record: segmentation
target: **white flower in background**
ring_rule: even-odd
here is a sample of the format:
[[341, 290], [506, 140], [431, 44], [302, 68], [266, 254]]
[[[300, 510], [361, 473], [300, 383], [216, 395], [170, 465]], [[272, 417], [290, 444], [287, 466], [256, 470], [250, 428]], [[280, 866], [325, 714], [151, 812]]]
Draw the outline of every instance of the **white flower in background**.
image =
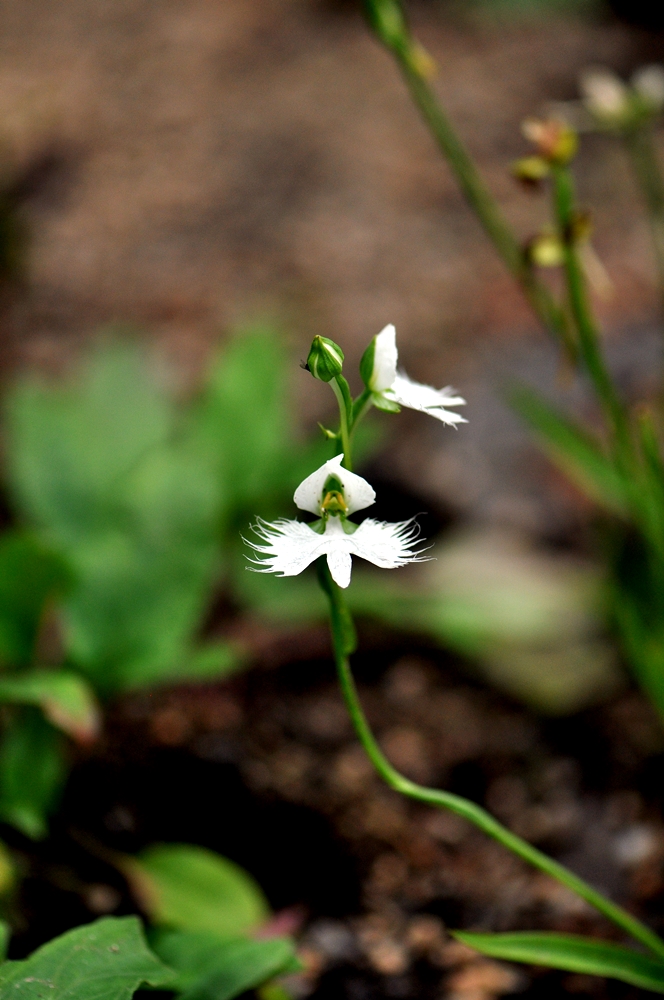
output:
[[651, 64], [640, 68], [634, 73], [631, 79], [632, 85], [642, 99], [648, 102], [655, 111], [661, 111], [664, 106], [664, 68], [657, 64]]
[[396, 412], [402, 406], [426, 413], [449, 425], [467, 422], [463, 416], [445, 407], [464, 405], [466, 401], [449, 387], [438, 390], [411, 380], [405, 373], [397, 371], [398, 356], [395, 327], [390, 323], [375, 337], [363, 355], [360, 367], [361, 374], [366, 387], [371, 391], [373, 403], [380, 409]]
[[629, 111], [630, 101], [629, 89], [621, 79], [610, 69], [600, 66], [587, 67], [581, 74], [579, 83], [583, 102], [590, 113], [601, 121], [619, 123]]
[[332, 578], [343, 589], [350, 584], [352, 556], [358, 556], [381, 568], [392, 569], [414, 562], [424, 561], [420, 550], [414, 549], [420, 530], [414, 520], [392, 523], [368, 519], [358, 526], [347, 520], [347, 515], [372, 505], [375, 499], [375, 492], [367, 481], [342, 467], [343, 455], [339, 455], [329, 461], [302, 482], [295, 492], [294, 501], [299, 508], [318, 515], [320, 519], [312, 524], [283, 519], [270, 523], [259, 519], [254, 530], [261, 543], [247, 542], [259, 556], [253, 560], [255, 571], [288, 576], [298, 575], [320, 556], [326, 556]]

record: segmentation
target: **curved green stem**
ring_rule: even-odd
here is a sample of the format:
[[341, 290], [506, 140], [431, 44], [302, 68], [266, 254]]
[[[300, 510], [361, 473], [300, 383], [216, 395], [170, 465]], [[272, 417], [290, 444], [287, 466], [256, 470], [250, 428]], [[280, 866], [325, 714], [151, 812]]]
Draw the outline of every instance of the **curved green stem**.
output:
[[348, 384], [343, 375], [332, 379], [329, 383], [333, 390], [338, 402], [340, 417], [340, 438], [344, 456], [344, 466], [350, 471], [352, 467], [351, 444], [351, 428], [353, 420], [353, 405]]
[[394, 0], [364, 0], [368, 20], [379, 39], [394, 55], [413, 99], [433, 138], [446, 159], [467, 201], [507, 268], [519, 284], [531, 307], [543, 325], [562, 342], [572, 357], [574, 351], [567, 327], [566, 318], [545, 284], [538, 279], [521, 246], [459, 137], [419, 65], [418, 52], [421, 51], [411, 35], [400, 4]]
[[351, 443], [356, 426], [372, 406], [372, 393], [370, 389], [365, 388], [353, 403], [353, 407], [350, 433]]
[[370, 728], [363, 710], [348, 659], [354, 648], [354, 634], [351, 617], [347, 609], [342, 592], [332, 579], [325, 561], [321, 560], [318, 565], [320, 582], [330, 602], [332, 636], [335, 660], [342, 693], [357, 735], [374, 767], [389, 787], [410, 798], [434, 807], [446, 809], [467, 820], [515, 854], [541, 871], [551, 876], [583, 899], [611, 921], [660, 958], [664, 958], [664, 942], [656, 934], [621, 907], [613, 903], [583, 880], [502, 825], [481, 807], [466, 799], [448, 792], [419, 785], [399, 773], [384, 755]]

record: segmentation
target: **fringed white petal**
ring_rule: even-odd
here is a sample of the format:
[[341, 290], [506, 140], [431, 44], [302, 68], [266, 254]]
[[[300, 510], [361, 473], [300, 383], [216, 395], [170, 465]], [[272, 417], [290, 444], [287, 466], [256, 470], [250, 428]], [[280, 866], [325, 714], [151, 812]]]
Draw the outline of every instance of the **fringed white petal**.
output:
[[432, 387], [418, 383], [412, 380], [404, 373], [398, 373], [391, 388], [386, 394], [388, 398], [392, 399], [400, 405], [429, 414], [447, 424], [452, 425], [468, 421], [459, 414], [445, 408], [451, 406], [465, 405], [465, 401], [462, 397], [455, 395], [452, 388], [448, 387], [438, 390]]
[[366, 480], [342, 467], [343, 455], [337, 455], [322, 466], [302, 482], [295, 491], [294, 501], [298, 508], [320, 515], [320, 506], [325, 483], [329, 476], [333, 475], [338, 478], [343, 487], [345, 500], [348, 507], [349, 514], [373, 504], [375, 500], [375, 492]]
[[414, 519], [397, 523], [381, 522], [370, 518], [365, 520], [349, 538], [353, 544], [350, 552], [384, 569], [398, 568], [409, 563], [426, 561], [427, 557], [423, 556], [423, 550], [414, 548], [418, 541], [420, 533], [419, 527]]
[[373, 392], [381, 392], [392, 387], [397, 373], [397, 366], [398, 354], [396, 344], [396, 331], [394, 325], [389, 324], [375, 337], [374, 346], [374, 357], [373, 370], [369, 386]]
[[275, 573], [280, 576], [297, 576], [321, 555], [326, 554], [327, 549], [325, 535], [319, 534], [306, 524], [292, 520], [280, 519], [272, 523], [259, 519], [252, 529], [263, 544], [255, 543], [245, 538], [245, 542], [260, 556], [251, 560], [255, 565], [251, 567], [255, 572]]
[[261, 543], [244, 540], [258, 555], [251, 568], [258, 572], [275, 573], [281, 576], [296, 576], [320, 556], [326, 555], [332, 577], [340, 587], [345, 588], [350, 584], [352, 555], [360, 557], [383, 569], [397, 568], [412, 562], [423, 562], [422, 550], [415, 549], [419, 534], [419, 528], [413, 519], [404, 522], [390, 523], [367, 519], [351, 534], [346, 533], [339, 518], [333, 517], [328, 520], [325, 531], [321, 536], [305, 523], [283, 519], [270, 523], [259, 520], [253, 529]]

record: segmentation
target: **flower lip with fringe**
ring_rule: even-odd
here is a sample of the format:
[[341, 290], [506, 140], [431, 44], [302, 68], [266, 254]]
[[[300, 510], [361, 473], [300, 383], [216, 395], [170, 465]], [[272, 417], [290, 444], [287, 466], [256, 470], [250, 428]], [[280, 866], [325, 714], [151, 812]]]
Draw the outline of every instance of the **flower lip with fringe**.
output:
[[358, 525], [347, 520], [347, 515], [371, 505], [375, 499], [375, 493], [367, 481], [342, 467], [343, 455], [337, 455], [302, 482], [294, 494], [294, 501], [299, 508], [319, 515], [319, 520], [311, 524], [285, 519], [269, 522], [259, 519], [253, 529], [260, 542], [244, 541], [259, 555], [251, 560], [255, 565], [247, 568], [257, 572], [274, 573], [281, 576], [296, 576], [320, 556], [326, 556], [332, 578], [342, 589], [349, 586], [351, 575], [352, 555], [360, 557], [381, 568], [394, 569], [410, 563], [425, 561], [422, 549], [415, 549], [420, 529], [414, 519], [393, 523], [368, 519]]
[[426, 413], [449, 425], [467, 422], [463, 416], [445, 407], [464, 405], [466, 401], [449, 386], [439, 390], [412, 380], [404, 373], [397, 370], [398, 354], [396, 343], [396, 331], [394, 325], [388, 324], [372, 341], [362, 358], [360, 370], [365, 385], [372, 394], [372, 401], [377, 408], [397, 411], [402, 406]]

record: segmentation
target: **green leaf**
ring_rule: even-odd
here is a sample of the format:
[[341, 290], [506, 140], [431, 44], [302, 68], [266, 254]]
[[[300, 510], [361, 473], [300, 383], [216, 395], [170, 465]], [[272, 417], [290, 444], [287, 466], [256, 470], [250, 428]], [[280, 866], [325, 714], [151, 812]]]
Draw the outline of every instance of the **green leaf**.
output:
[[33, 658], [36, 642], [45, 604], [50, 598], [63, 592], [70, 581], [70, 575], [61, 558], [48, 550], [35, 538], [25, 532], [9, 531], [0, 538], [0, 661], [15, 666], [28, 665]]
[[225, 486], [226, 508], [226, 524], [236, 537], [238, 524], [255, 515], [271, 516], [290, 503], [295, 485], [330, 457], [330, 442], [317, 440], [307, 446], [297, 439], [290, 392], [293, 367], [281, 337], [270, 325], [258, 324], [238, 332], [213, 363], [205, 390], [192, 412], [192, 431], [202, 451], [208, 454]]
[[221, 939], [213, 933], [176, 931], [158, 934], [153, 940], [153, 948], [160, 958], [178, 973], [176, 988], [182, 991], [182, 1000], [229, 1000], [248, 990], [256, 988], [276, 976], [299, 968], [290, 940], [286, 938], [255, 940], [241, 938]]
[[615, 466], [597, 441], [589, 434], [527, 387], [520, 387], [510, 393], [510, 401], [513, 407], [538, 435], [549, 456], [590, 498], [601, 504], [612, 513], [625, 517], [629, 511], [628, 489]]
[[281, 462], [291, 430], [289, 414], [287, 367], [288, 357], [281, 340], [273, 329], [264, 325], [257, 325], [238, 334], [221, 352], [211, 368], [207, 386], [193, 415], [197, 433], [217, 464], [218, 473], [228, 485], [230, 503], [235, 510], [252, 509], [265, 498], [265, 492], [274, 492], [284, 475]]
[[9, 398], [8, 462], [11, 488], [22, 514], [39, 527], [44, 538], [66, 556], [77, 582], [65, 603], [63, 621], [68, 656], [104, 693], [159, 680], [188, 659], [218, 568], [217, 527], [222, 498], [217, 470], [183, 425], [179, 411], [152, 374], [147, 358], [135, 345], [120, 343], [99, 347], [72, 382], [60, 387], [29, 379], [16, 386]]
[[93, 742], [99, 733], [100, 723], [100, 714], [94, 693], [87, 682], [75, 673], [62, 670], [36, 670], [28, 672], [0, 677], [0, 702], [38, 706], [51, 723], [82, 744]]
[[191, 845], [165, 844], [150, 846], [137, 857], [125, 859], [122, 868], [144, 911], [154, 924], [190, 931], [210, 931], [222, 936], [237, 935], [256, 927], [266, 919], [269, 908], [261, 889], [249, 874], [231, 861], [204, 848]]
[[453, 936], [463, 943], [490, 957], [531, 964], [548, 966], [568, 971], [613, 978], [655, 992], [664, 993], [664, 961], [659, 961], [621, 946], [578, 936], [553, 933], [530, 932], [494, 934], [455, 932]]
[[66, 773], [63, 738], [43, 717], [39, 711], [30, 707], [22, 707], [15, 711], [4, 727], [0, 747], [0, 816], [28, 836], [37, 839], [45, 836], [48, 831], [46, 817], [54, 806], [61, 791]]
[[107, 917], [74, 929], [45, 944], [24, 961], [10, 961], [0, 965], [0, 997], [21, 1000], [87, 1000], [128, 1000], [142, 984], [168, 987], [175, 976], [147, 948], [138, 917], [130, 916], [121, 918]]

